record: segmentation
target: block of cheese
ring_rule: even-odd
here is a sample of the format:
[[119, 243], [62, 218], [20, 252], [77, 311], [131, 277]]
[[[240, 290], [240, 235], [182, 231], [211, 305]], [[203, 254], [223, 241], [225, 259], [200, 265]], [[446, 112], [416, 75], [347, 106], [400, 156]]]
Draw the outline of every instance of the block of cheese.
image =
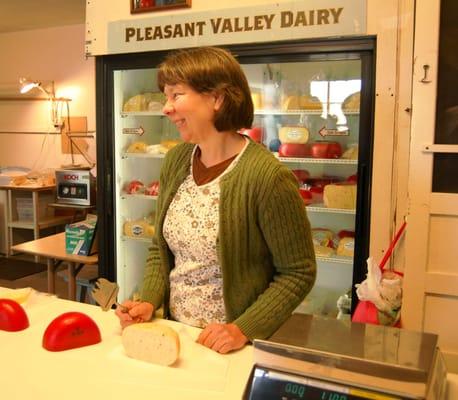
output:
[[325, 246], [315, 245], [314, 244], [314, 249], [316, 257], [317, 256], [326, 257], [330, 257], [335, 254], [335, 250], [333, 248]]
[[172, 365], [178, 359], [180, 351], [180, 342], [178, 333], [172, 328], [161, 324], [155, 321], [155, 322], [140, 323], [131, 325], [125, 328], [122, 333], [122, 344], [127, 355], [132, 358], [151, 363], [167, 366]]
[[342, 104], [342, 110], [347, 111], [358, 111], [360, 107], [360, 92], [357, 92], [350, 95], [346, 98]]
[[147, 143], [140, 141], [135, 141], [129, 145], [126, 151], [128, 153], [146, 153], [148, 148], [148, 147]]
[[309, 136], [309, 131], [307, 128], [298, 126], [282, 126], [279, 130], [279, 138], [282, 144], [287, 143], [293, 143], [304, 144], [308, 142]]
[[323, 193], [323, 198], [325, 206], [329, 208], [348, 209], [356, 209], [356, 201], [357, 185], [350, 183], [340, 183], [338, 184], [330, 184], [325, 186]]
[[355, 256], [354, 255], [354, 247], [355, 239], [352, 237], [343, 237], [339, 242], [337, 249], [337, 255], [351, 257]]
[[148, 93], [139, 94], [134, 96], [130, 98], [124, 103], [123, 108], [123, 112], [128, 112], [155, 111], [160, 110], [165, 102], [165, 96], [160, 92], [146, 92]]
[[316, 110], [322, 110], [322, 105], [318, 98], [306, 95], [299, 96], [293, 95], [294, 96], [289, 96], [284, 100], [282, 105], [282, 109], [286, 111], [289, 110], [297, 110], [301, 109]]
[[153, 225], [149, 223], [145, 218], [140, 220], [132, 221], [128, 221], [124, 223], [124, 234], [129, 237], [146, 238], [150, 238], [154, 237], [155, 229]]

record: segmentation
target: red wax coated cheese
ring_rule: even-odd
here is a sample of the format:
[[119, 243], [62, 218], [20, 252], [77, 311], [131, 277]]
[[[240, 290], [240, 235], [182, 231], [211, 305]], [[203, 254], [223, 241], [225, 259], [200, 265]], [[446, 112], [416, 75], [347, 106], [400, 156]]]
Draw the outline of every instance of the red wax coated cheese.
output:
[[20, 304], [13, 300], [9, 299], [0, 299], [0, 330], [14, 332], [23, 330], [29, 327], [29, 321], [26, 313]]
[[309, 153], [308, 148], [306, 144], [288, 143], [283, 143], [279, 148], [279, 156], [282, 157], [307, 157]]
[[43, 347], [50, 351], [60, 351], [87, 346], [101, 342], [101, 336], [99, 328], [91, 318], [85, 314], [80, 312], [67, 312], [55, 318], [48, 326], [44, 333], [42, 343]]

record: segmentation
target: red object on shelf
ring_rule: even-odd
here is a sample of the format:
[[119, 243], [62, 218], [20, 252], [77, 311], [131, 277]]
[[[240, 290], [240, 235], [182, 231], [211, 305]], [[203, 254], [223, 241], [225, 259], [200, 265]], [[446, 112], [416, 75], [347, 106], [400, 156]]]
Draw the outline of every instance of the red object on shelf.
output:
[[244, 128], [240, 130], [240, 133], [248, 136], [253, 140], [258, 143], [262, 143], [263, 134], [263, 130], [262, 128], [257, 126], [253, 126], [252, 128]]
[[299, 192], [306, 205], [308, 205], [312, 204], [312, 198], [313, 198], [312, 194], [308, 188], [299, 188]]
[[318, 141], [306, 144], [307, 148], [307, 156], [313, 158], [336, 159], [342, 157], [342, 146], [338, 142], [328, 141]]
[[152, 181], [145, 189], [145, 195], [157, 196], [159, 192], [159, 182], [157, 181]]
[[307, 144], [285, 143], [280, 145], [279, 150], [279, 156], [282, 157], [308, 157], [309, 153], [308, 149]]
[[29, 321], [26, 313], [22, 306], [17, 302], [13, 300], [9, 299], [0, 299], [0, 330], [12, 332], [20, 331], [25, 329], [29, 327]]
[[348, 182], [357, 183], [357, 175], [355, 174], [350, 176], [345, 180]]
[[306, 170], [298, 169], [294, 169], [296, 170], [292, 170], [297, 179], [301, 184], [308, 180], [310, 176], [310, 173]]
[[155, 0], [140, 0], [139, 4], [139, 8], [145, 8], [154, 7], [155, 5]]
[[320, 186], [312, 186], [310, 189], [310, 191], [312, 195], [312, 202], [315, 203], [322, 203], [323, 201], [323, 197], [324, 187]]
[[91, 318], [85, 314], [80, 312], [66, 312], [57, 317], [49, 324], [44, 333], [42, 343], [43, 347], [50, 351], [60, 351], [87, 346], [101, 342], [101, 336], [99, 328]]
[[126, 193], [130, 194], [134, 194], [139, 192], [140, 190], [144, 188], [144, 184], [141, 181], [137, 180], [133, 180], [126, 185], [125, 188]]

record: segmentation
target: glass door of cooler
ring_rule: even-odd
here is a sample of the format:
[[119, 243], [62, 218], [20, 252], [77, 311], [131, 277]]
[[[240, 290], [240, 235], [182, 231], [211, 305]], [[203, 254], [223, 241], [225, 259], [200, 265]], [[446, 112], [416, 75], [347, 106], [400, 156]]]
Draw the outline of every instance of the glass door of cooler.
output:
[[255, 109], [254, 125], [243, 132], [271, 150], [275, 156], [295, 174], [300, 184], [300, 191], [311, 224], [318, 269], [317, 281], [312, 291], [296, 311], [331, 316], [349, 316], [351, 292], [353, 281], [358, 188], [358, 155], [360, 148], [360, 99], [362, 79], [362, 64], [359, 56], [342, 59], [317, 61], [311, 60], [292, 62], [249, 62], [242, 64], [248, 78]]
[[115, 228], [116, 232], [115, 241], [116, 278], [120, 288], [118, 301], [135, 297], [143, 278], [143, 272], [148, 250], [154, 235], [154, 224], [156, 203], [159, 186], [159, 174], [164, 155], [171, 146], [176, 143], [179, 136], [176, 130], [162, 112], [165, 97], [156, 86], [156, 68], [140, 69], [114, 71], [114, 170], [114, 182], [113, 195], [115, 199], [114, 204]]

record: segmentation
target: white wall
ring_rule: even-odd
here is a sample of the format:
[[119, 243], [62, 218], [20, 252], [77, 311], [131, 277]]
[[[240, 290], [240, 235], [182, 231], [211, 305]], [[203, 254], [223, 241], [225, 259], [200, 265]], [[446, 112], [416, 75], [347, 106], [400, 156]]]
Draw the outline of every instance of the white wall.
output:
[[[95, 130], [95, 63], [93, 58], [86, 59], [84, 54], [85, 26], [80, 24], [62, 27], [0, 34], [0, 51], [1, 57], [0, 70], [0, 88], [14, 85], [22, 76], [45, 81], [54, 79], [57, 96], [62, 95], [71, 97], [70, 108], [70, 116], [87, 116], [89, 130]], [[0, 133], [0, 166], [23, 166], [40, 170], [59, 167], [71, 163], [71, 156], [61, 154], [60, 135]], [[45, 101], [20, 101], [10, 102], [0, 101], [0, 132], [13, 131], [56, 131], [50, 124], [49, 104]], [[89, 139], [89, 155], [95, 161], [95, 139]], [[0, 228], [0, 252], [4, 252], [4, 231], [3, 224]], [[0, 225], [3, 215], [4, 193], [0, 191]], [[84, 164], [85, 160], [77, 155], [74, 162]]]

